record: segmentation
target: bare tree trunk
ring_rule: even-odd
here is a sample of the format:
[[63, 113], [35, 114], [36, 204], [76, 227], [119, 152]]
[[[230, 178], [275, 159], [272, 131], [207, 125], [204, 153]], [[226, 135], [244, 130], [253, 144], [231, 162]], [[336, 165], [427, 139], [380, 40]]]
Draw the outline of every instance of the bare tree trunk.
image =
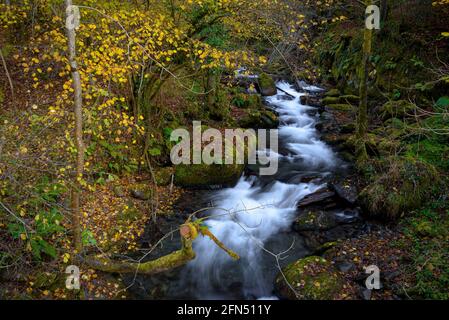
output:
[[[372, 41], [373, 31], [365, 27], [364, 30], [363, 55], [362, 61], [360, 67], [360, 102], [358, 110], [356, 128], [356, 152], [357, 160], [362, 163], [369, 158], [368, 157], [366, 147], [366, 137], [368, 125], [368, 120], [367, 109], [368, 99], [367, 95], [368, 89], [368, 66], [372, 48]], [[365, 0], [366, 6], [372, 5], [372, 0]]]
[[[70, 26], [67, 23], [68, 51], [69, 49], [69, 65], [70, 63], [74, 92], [74, 106], [75, 128], [75, 141], [77, 153], [76, 168], [76, 174], [71, 194], [72, 231], [75, 250], [80, 252], [82, 248], [81, 235], [81, 225], [80, 221], [81, 213], [80, 205], [81, 179], [83, 178], [84, 164], [84, 153], [83, 130], [82, 96], [82, 91], [80, 75], [76, 60], [76, 33], [74, 25]], [[67, 19], [74, 19], [70, 14], [72, 6], [72, 0], [66, 0]]]

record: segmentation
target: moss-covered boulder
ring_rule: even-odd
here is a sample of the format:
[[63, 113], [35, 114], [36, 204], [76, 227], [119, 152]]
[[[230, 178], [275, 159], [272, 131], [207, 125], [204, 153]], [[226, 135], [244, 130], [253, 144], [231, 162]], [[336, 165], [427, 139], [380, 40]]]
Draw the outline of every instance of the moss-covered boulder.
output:
[[339, 97], [341, 103], [354, 104], [358, 104], [360, 99], [359, 96], [353, 95], [343, 95]]
[[326, 106], [333, 104], [338, 104], [340, 101], [339, 97], [326, 97], [322, 99], [322, 104]]
[[423, 202], [432, 192], [432, 188], [437, 186], [438, 178], [437, 170], [432, 165], [412, 158], [394, 157], [389, 157], [374, 165], [366, 166], [370, 172], [371, 183], [363, 189], [359, 196], [359, 201], [365, 212], [371, 217], [386, 220], [394, 220], [411, 211], [419, 207]]
[[311, 231], [328, 230], [336, 226], [337, 222], [333, 216], [327, 212], [318, 210], [308, 210], [299, 216], [295, 222], [294, 226], [295, 230], [300, 231]]
[[383, 119], [386, 120], [392, 118], [396, 118], [401, 119], [405, 117], [413, 115], [416, 109], [416, 105], [408, 101], [404, 100], [400, 100], [396, 101], [390, 101], [386, 103], [381, 107], [380, 107], [379, 111], [382, 116]]
[[325, 95], [327, 97], [336, 97], [340, 96], [340, 92], [337, 88], [333, 88], [335, 89], [332, 89], [326, 92]]
[[321, 257], [315, 256], [311, 256], [297, 261], [289, 265], [283, 269], [284, 277], [281, 273], [277, 276], [275, 285], [277, 293], [283, 298], [293, 300], [331, 300], [338, 299], [339, 294], [343, 288], [344, 280], [340, 274], [333, 266], [330, 262]]
[[271, 110], [266, 109], [264, 110], [250, 110], [238, 121], [238, 125], [242, 128], [265, 129], [276, 129], [279, 125], [279, 120], [277, 115]]
[[201, 164], [191, 165], [185, 165], [181, 164], [181, 165], [176, 166], [174, 181], [176, 185], [184, 187], [203, 188], [208, 188], [212, 186], [234, 186], [243, 173], [244, 165], [235, 164], [233, 165], [216, 164], [210, 165]]
[[140, 210], [130, 201], [122, 208], [122, 209], [117, 216], [117, 226], [122, 226], [122, 225], [126, 226], [130, 223], [134, 221], [136, 221], [143, 218], [144, 217], [144, 213]]
[[270, 76], [265, 73], [263, 73], [259, 75], [258, 83], [261, 95], [264, 96], [272, 96], [277, 94], [277, 90], [275, 82]]
[[129, 189], [131, 196], [136, 199], [145, 201], [150, 200], [153, 196], [153, 191], [149, 185], [145, 184], [134, 184], [136, 185], [132, 185]]

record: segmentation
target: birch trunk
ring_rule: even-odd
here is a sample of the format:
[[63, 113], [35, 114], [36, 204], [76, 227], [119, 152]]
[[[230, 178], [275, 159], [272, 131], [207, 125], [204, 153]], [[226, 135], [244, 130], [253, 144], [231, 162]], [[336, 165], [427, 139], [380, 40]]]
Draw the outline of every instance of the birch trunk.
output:
[[[72, 188], [71, 197], [72, 230], [75, 249], [76, 251], [80, 252], [82, 248], [81, 235], [81, 225], [80, 220], [81, 216], [80, 199], [81, 186], [80, 182], [83, 177], [84, 165], [84, 153], [83, 130], [82, 96], [81, 79], [76, 60], [76, 31], [73, 24], [71, 28], [67, 23], [68, 51], [69, 49], [69, 61], [73, 83], [74, 95], [74, 107], [75, 129], [75, 141], [77, 153], [75, 177], [74, 178], [74, 184]], [[65, 0], [66, 7], [67, 19], [73, 19], [73, 16], [71, 16], [72, 0]]]

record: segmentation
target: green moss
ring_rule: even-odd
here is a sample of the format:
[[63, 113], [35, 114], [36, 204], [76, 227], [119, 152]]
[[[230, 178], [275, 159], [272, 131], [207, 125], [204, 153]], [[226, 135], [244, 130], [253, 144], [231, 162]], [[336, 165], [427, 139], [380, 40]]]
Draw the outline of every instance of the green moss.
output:
[[130, 222], [138, 220], [142, 218], [143, 218], [144, 214], [137, 208], [136, 208], [132, 202], [130, 202], [125, 206], [123, 207], [117, 218], [117, 221], [119, 225], [123, 225], [127, 226]]
[[297, 261], [286, 267], [283, 271], [285, 278], [288, 282], [295, 290], [294, 293], [286, 283], [283, 276], [279, 275], [276, 280], [276, 285], [283, 297], [293, 300], [295, 299], [302, 300], [327, 300], [334, 299], [342, 289], [343, 285], [343, 280], [330, 262], [321, 257], [311, 256]]
[[379, 162], [371, 178], [372, 182], [362, 191], [359, 197], [360, 202], [367, 213], [372, 217], [376, 218], [394, 220], [409, 212], [414, 209], [418, 208], [432, 191], [432, 187], [436, 185], [438, 178], [437, 170], [433, 166], [418, 160], [398, 157], [389, 157]]
[[196, 164], [198, 165], [180, 165], [176, 166], [175, 176], [174, 180], [177, 185], [185, 187], [208, 187], [216, 185], [232, 185], [236, 183], [243, 173], [244, 165], [240, 165], [236, 164], [232, 165], [212, 164], [214, 165]]
[[170, 184], [172, 179], [172, 174], [173, 176], [174, 171], [172, 167], [169, 167], [165, 168], [160, 168], [156, 170], [154, 174], [155, 174], [156, 183], [160, 186], [166, 186]]
[[259, 109], [263, 107], [262, 97], [260, 95], [256, 94], [251, 94], [237, 93], [232, 100], [233, 105], [234, 105], [239, 108], [246, 108]]
[[247, 111], [246, 115], [241, 118], [238, 122], [238, 124], [241, 128], [266, 129], [272, 129], [277, 128], [279, 124], [279, 120], [277, 116], [273, 111], [265, 109], [260, 111], [258, 110], [251, 110]]
[[340, 98], [338, 97], [326, 97], [322, 99], [322, 104], [326, 106], [334, 104], [338, 104], [340, 102]]
[[358, 104], [359, 102], [359, 97], [355, 95], [343, 95], [339, 97], [340, 101], [340, 102], [344, 103], [353, 104]]
[[425, 139], [418, 142], [407, 145], [406, 156], [412, 158], [417, 158], [427, 163], [435, 166], [445, 171], [449, 170], [449, 147], [446, 143], [442, 143], [436, 140], [430, 139]]
[[340, 96], [340, 91], [338, 89], [334, 88], [330, 90], [325, 93], [325, 96], [328, 97], [336, 97]]
[[345, 112], [352, 111], [354, 110], [354, 106], [353, 106], [349, 104], [331, 104], [327, 105], [327, 107], [332, 110]]
[[383, 105], [379, 110], [380, 114], [382, 115], [383, 119], [396, 118], [403, 118], [414, 114], [415, 109], [416, 111], [416, 106], [412, 103], [408, 101], [404, 100], [400, 100], [396, 101], [390, 101]]
[[261, 94], [264, 96], [271, 96], [276, 94], [277, 90], [275, 82], [270, 76], [265, 73], [261, 73], [259, 77], [258, 82]]

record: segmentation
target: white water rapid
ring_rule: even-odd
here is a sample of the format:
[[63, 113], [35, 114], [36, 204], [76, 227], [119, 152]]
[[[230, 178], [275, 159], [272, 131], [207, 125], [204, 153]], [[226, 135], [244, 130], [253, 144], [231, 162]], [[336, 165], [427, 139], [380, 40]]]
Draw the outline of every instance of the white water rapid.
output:
[[[319, 189], [322, 183], [317, 178], [308, 183], [301, 183], [299, 177], [307, 173], [323, 176], [332, 170], [337, 161], [333, 152], [326, 144], [320, 141], [315, 127], [316, 117], [311, 115], [313, 108], [300, 104], [300, 97], [305, 94], [297, 92], [292, 86], [285, 82], [276, 83], [280, 89], [277, 95], [267, 98], [267, 103], [279, 114], [280, 122], [279, 133], [280, 145], [279, 171], [277, 175], [263, 178], [243, 176], [235, 187], [218, 191], [213, 200], [214, 207], [229, 210], [232, 215], [220, 209], [214, 210], [211, 218], [207, 220], [207, 224], [214, 235], [242, 258], [238, 261], [234, 261], [208, 238], [199, 237], [194, 244], [194, 250], [197, 255], [196, 259], [189, 263], [184, 271], [184, 280], [189, 282], [199, 299], [236, 298], [228, 293], [231, 287], [240, 292], [243, 298], [256, 299], [272, 297], [274, 276], [277, 271], [276, 259], [265, 250], [267, 243], [274, 240], [289, 229], [296, 216], [297, 204], [299, 200]], [[278, 245], [279, 252], [289, 249], [291, 242], [283, 241], [282, 247]]]

